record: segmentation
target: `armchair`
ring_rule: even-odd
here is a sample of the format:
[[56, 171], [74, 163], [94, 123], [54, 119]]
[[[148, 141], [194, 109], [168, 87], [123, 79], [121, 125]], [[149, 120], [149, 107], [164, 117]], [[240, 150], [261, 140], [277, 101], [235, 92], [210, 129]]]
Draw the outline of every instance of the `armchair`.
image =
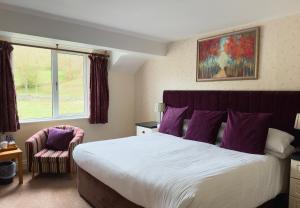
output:
[[76, 172], [76, 165], [73, 159], [72, 154], [73, 150], [78, 144], [82, 143], [84, 135], [84, 131], [80, 128], [67, 125], [63, 125], [55, 127], [64, 129], [69, 128], [73, 129], [73, 135], [74, 137], [69, 144], [68, 151], [58, 151], [54, 150], [46, 149], [46, 143], [48, 136], [49, 130], [48, 128], [41, 130], [28, 139], [26, 140], [25, 144], [27, 160], [27, 167], [29, 171], [33, 171], [32, 172], [33, 177], [35, 172], [44, 173], [72, 173]]

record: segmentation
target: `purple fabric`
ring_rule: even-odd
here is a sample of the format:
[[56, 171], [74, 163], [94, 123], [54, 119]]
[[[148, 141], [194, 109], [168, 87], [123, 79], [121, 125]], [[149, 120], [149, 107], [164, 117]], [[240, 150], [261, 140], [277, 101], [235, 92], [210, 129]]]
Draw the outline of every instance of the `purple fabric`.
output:
[[182, 130], [184, 114], [188, 107], [178, 108], [176, 108], [168, 106], [165, 113], [164, 114], [160, 125], [159, 132], [169, 134], [180, 137], [181, 135], [182, 137]]
[[17, 109], [16, 94], [14, 82], [12, 66], [11, 61], [11, 52], [13, 51], [13, 47], [7, 42], [0, 41], [0, 132], [14, 132], [20, 129], [19, 119]]
[[226, 116], [226, 112], [222, 111], [201, 111], [195, 110], [190, 121], [189, 120], [187, 132], [185, 136], [185, 139], [193, 140], [203, 142], [214, 144], [216, 140], [219, 129], [221, 125], [222, 121]]
[[89, 121], [91, 124], [102, 123], [107, 123], [108, 121], [109, 96], [108, 79], [108, 73], [107, 69], [108, 63], [108, 57], [104, 55], [94, 54], [90, 55], [89, 54], [90, 64], [90, 116]]
[[163, 94], [163, 101], [167, 106], [180, 107], [187, 106], [189, 107], [185, 115], [185, 119], [190, 119], [194, 110], [228, 111], [226, 109], [231, 109], [242, 112], [263, 112], [272, 113], [272, 117], [271, 128], [275, 128], [290, 133], [296, 137], [293, 143], [294, 146], [300, 146], [300, 133], [294, 129], [294, 124], [297, 112], [300, 112], [300, 91], [200, 91], [202, 90], [197, 91], [185, 90], [181, 91], [177, 90], [166, 90]]
[[48, 149], [66, 151], [64, 150], [68, 150], [69, 144], [73, 138], [73, 129], [69, 129], [53, 128], [49, 128], [49, 132], [48, 137], [46, 143], [46, 148]]
[[272, 114], [266, 113], [245, 113], [229, 111], [228, 114], [228, 118], [226, 126], [222, 140], [221, 147], [228, 149], [249, 153], [254, 154], [264, 154], [264, 152], [268, 131], [270, 124]]

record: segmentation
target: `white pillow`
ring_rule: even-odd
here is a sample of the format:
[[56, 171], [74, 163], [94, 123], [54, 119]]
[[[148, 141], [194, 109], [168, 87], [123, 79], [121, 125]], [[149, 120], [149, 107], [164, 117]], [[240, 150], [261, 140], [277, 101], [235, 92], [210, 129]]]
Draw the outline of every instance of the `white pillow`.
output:
[[187, 132], [189, 119], [184, 119], [183, 124], [183, 130], [182, 132], [183, 134], [182, 133], [183, 137], [184, 137], [186, 133]]
[[217, 141], [221, 142], [221, 140], [223, 137], [224, 132], [226, 125], [225, 121], [224, 123], [223, 121], [219, 129], [217, 137]]
[[265, 153], [268, 154], [269, 154], [278, 158], [283, 159], [287, 158], [288, 157], [293, 153], [295, 152], [295, 147], [291, 146], [293, 145], [288, 145], [284, 152], [282, 153], [275, 152], [267, 149], [265, 149]]
[[269, 150], [273, 152], [281, 153], [283, 154], [286, 150], [286, 149], [294, 139], [294, 136], [287, 133], [283, 131], [277, 129], [271, 128], [269, 128], [266, 144], [265, 149]]

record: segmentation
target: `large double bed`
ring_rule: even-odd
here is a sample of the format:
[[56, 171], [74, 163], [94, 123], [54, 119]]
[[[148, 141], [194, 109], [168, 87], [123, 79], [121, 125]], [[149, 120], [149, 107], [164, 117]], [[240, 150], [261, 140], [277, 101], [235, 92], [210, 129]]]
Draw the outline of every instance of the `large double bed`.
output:
[[[216, 145], [184, 139], [171, 135], [159, 133], [154, 133], [147, 135], [116, 139], [82, 144], [75, 148], [73, 156], [78, 166], [78, 188], [80, 195], [95, 207], [107, 207], [112, 208], [116, 207], [133, 208], [141, 207], [166, 208], [244, 208], [259, 207], [287, 190], [288, 183], [289, 159], [283, 160], [268, 154], [263, 155], [251, 154], [222, 148]], [[209, 92], [203, 91], [164, 91], [164, 101], [167, 105], [180, 106], [188, 105], [193, 109], [223, 110], [229, 108], [250, 112], [273, 112], [272, 126], [294, 134], [293, 125], [296, 113], [300, 111], [300, 92], [236, 92], [214, 91]], [[185, 116], [191, 117], [190, 112]]]
[[285, 162], [269, 155], [255, 155], [224, 149], [214, 145], [188, 140], [165, 134], [155, 133], [151, 135], [139, 136], [83, 144], [76, 148], [74, 156], [78, 166], [94, 177], [122, 195], [122, 196], [136, 204], [145, 207], [176, 208], [221, 207], [225, 208], [240, 207], [256, 207], [273, 198], [282, 191], [285, 180]]

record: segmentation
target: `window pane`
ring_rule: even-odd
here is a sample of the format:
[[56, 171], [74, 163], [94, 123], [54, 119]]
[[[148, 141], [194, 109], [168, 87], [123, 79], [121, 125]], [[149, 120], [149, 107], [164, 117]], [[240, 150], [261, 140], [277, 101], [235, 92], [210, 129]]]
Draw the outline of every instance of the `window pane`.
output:
[[27, 119], [40, 118], [48, 118], [52, 117], [52, 95], [51, 72], [51, 50], [46, 49], [42, 49], [30, 47], [20, 46], [14, 46], [13, 55], [14, 75], [17, 94], [17, 100], [18, 110], [19, 116], [21, 120]]
[[71, 54], [58, 53], [58, 72], [59, 94], [59, 115], [74, 114], [80, 114], [84, 113], [84, 79], [83, 75], [84, 63], [84, 56]]

